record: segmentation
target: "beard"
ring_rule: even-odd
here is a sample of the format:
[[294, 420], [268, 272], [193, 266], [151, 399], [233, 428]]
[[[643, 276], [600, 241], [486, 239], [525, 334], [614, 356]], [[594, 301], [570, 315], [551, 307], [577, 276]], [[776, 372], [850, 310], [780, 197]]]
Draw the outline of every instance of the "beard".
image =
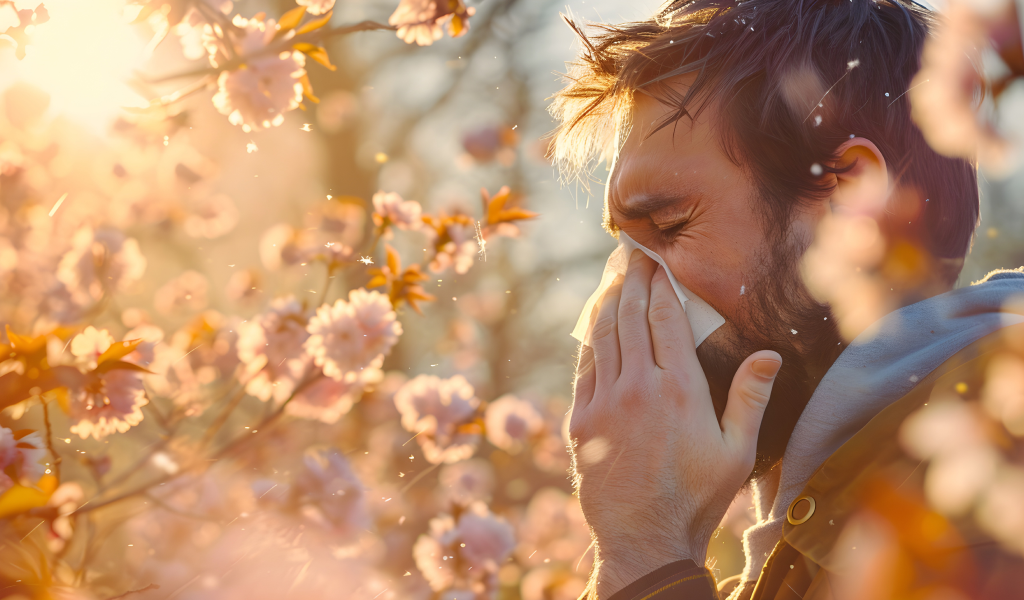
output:
[[756, 477], [770, 470], [782, 457], [797, 421], [822, 377], [845, 347], [829, 307], [816, 301], [805, 287], [800, 272], [800, 259], [811, 241], [790, 239], [786, 232], [768, 236], [767, 249], [762, 252], [740, 310], [742, 317], [729, 321], [697, 348], [697, 355], [708, 381], [717, 416], [721, 420], [734, 375], [743, 361], [754, 352], [767, 349], [779, 353], [784, 362], [776, 377], [760, 428], [757, 443], [757, 457], [752, 476]]

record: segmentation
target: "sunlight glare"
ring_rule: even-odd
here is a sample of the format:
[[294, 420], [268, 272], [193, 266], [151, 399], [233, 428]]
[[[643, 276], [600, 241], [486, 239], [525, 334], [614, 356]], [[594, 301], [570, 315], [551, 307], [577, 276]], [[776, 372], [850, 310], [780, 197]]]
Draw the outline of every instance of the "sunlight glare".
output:
[[51, 112], [64, 115], [98, 132], [104, 132], [123, 106], [145, 106], [147, 102], [125, 83], [145, 59], [145, 43], [125, 18], [123, 0], [46, 0], [45, 5], [49, 11], [50, 21], [35, 27], [25, 60], [13, 62], [14, 72], [5, 77], [4, 88], [15, 80], [27, 81], [51, 94]]

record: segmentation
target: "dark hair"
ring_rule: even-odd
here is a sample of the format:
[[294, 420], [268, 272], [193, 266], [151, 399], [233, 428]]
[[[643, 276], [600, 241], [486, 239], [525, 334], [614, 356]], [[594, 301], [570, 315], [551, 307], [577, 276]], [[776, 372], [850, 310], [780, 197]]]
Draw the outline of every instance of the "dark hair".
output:
[[[553, 136], [550, 153], [567, 174], [580, 175], [597, 157], [608, 159], [614, 153], [631, 110], [633, 93], [641, 89], [676, 110], [660, 127], [675, 126], [681, 118], [694, 118], [714, 102], [720, 119], [715, 125], [729, 159], [746, 167], [766, 198], [763, 215], [774, 229], [788, 227], [794, 205], [804, 199], [826, 197], [832, 190], [820, 174], [839, 171], [835, 149], [853, 135], [869, 138], [879, 148], [902, 191], [903, 206], [890, 207], [889, 230], [940, 258], [962, 259], [969, 250], [979, 214], [976, 168], [970, 160], [941, 156], [929, 147], [913, 120], [907, 91], [919, 67], [923, 45], [933, 24], [933, 13], [912, 1], [889, 0], [675, 0], [649, 21], [597, 26], [593, 36], [567, 18], [584, 43], [582, 53], [568, 73], [566, 87], [555, 95], [551, 111], [562, 123]], [[696, 72], [696, 79], [684, 96], [659, 83], [672, 76]]]

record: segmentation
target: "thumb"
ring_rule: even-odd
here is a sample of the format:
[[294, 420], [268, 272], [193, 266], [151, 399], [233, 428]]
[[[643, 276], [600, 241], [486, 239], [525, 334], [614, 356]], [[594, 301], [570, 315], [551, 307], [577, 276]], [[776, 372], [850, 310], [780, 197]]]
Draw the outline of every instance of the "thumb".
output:
[[753, 462], [758, 434], [764, 412], [770, 397], [775, 378], [782, 364], [782, 357], [774, 351], [765, 350], [754, 353], [742, 363], [734, 376], [722, 420], [723, 436], [727, 444], [740, 456], [749, 457]]

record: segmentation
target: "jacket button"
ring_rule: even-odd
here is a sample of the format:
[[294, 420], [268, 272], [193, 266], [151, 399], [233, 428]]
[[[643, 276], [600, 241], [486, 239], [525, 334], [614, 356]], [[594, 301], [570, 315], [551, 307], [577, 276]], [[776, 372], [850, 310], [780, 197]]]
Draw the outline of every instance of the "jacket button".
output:
[[815, 510], [815, 502], [813, 498], [809, 496], [801, 496], [792, 502], [787, 511], [787, 519], [790, 524], [795, 525], [799, 525], [810, 519]]

